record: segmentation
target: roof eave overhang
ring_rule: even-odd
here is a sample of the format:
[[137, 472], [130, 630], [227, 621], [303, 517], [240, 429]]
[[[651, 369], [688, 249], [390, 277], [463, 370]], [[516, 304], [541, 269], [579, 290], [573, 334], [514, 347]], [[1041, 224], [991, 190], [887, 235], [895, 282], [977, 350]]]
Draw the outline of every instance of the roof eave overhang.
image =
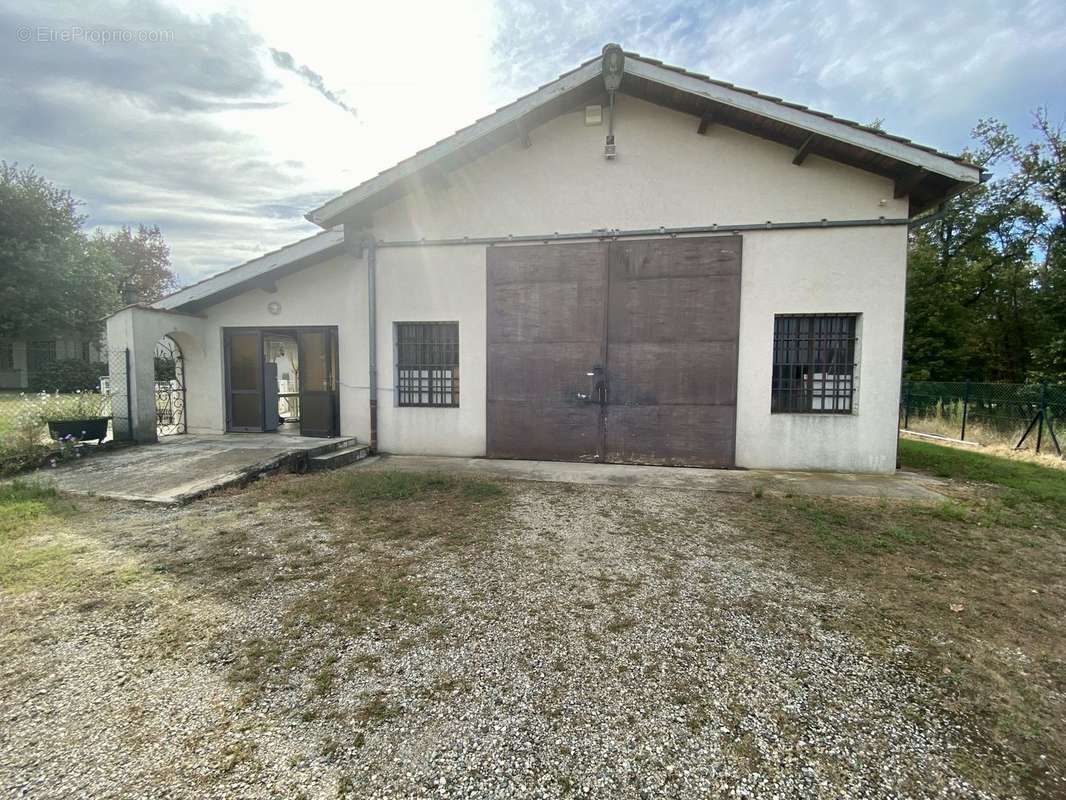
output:
[[275, 282], [284, 276], [317, 264], [342, 252], [345, 245], [344, 231], [339, 229], [322, 232], [247, 262], [178, 291], [152, 304], [151, 308], [156, 310], [181, 312], [194, 314], [205, 308], [255, 288], [272, 291]]
[[980, 179], [980, 168], [927, 150], [877, 133], [779, 102], [721, 85], [640, 60], [626, 60], [626, 73], [705, 99], [710, 102], [749, 112], [820, 137], [851, 145], [884, 157], [966, 183], [977, 183]]

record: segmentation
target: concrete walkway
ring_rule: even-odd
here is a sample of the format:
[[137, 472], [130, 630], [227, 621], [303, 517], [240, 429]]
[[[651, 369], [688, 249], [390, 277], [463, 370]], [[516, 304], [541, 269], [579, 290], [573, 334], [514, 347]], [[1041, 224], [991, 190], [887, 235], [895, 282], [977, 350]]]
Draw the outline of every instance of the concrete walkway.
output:
[[493, 459], [387, 455], [369, 459], [352, 468], [377, 468], [458, 472], [521, 480], [614, 486], [635, 486], [751, 494], [759, 486], [765, 491], [811, 496], [883, 498], [940, 502], [946, 498], [935, 489], [945, 482], [927, 476], [904, 472], [888, 475], [762, 470], [731, 470], [566, 462], [499, 460]]
[[[277, 434], [224, 434], [171, 436], [156, 444], [123, 447], [56, 468], [37, 471], [33, 478], [63, 491], [127, 500], [172, 504], [183, 503], [220, 488], [239, 485], [267, 473], [305, 468], [313, 455], [345, 446], [351, 438], [324, 439]], [[942, 481], [914, 474], [876, 475], [760, 470], [721, 470], [630, 465], [389, 455], [370, 458], [351, 468], [426, 470], [467, 473], [519, 480], [614, 486], [640, 486], [748, 494], [760, 487], [765, 491], [815, 496], [888, 498], [929, 501], [945, 499], [936, 490]]]
[[125, 446], [110, 452], [91, 455], [72, 463], [34, 473], [32, 479], [54, 486], [62, 491], [128, 500], [173, 504], [186, 502], [214, 490], [246, 482], [264, 473], [300, 468], [313, 454], [356, 441], [348, 438], [325, 439], [278, 434], [235, 433], [222, 435], [184, 435], [168, 437], [155, 444]]

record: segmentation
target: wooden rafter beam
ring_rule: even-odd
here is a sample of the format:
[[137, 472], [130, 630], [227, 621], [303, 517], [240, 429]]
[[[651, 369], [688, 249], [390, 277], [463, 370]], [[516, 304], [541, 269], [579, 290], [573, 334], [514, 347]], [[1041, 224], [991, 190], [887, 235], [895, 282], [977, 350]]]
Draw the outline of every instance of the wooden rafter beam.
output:
[[701, 115], [697, 130], [698, 135], [705, 135], [713, 122], [714, 113], [710, 110], [707, 110]]
[[527, 148], [531, 147], [531, 140], [529, 135], [528, 124], [524, 118], [519, 118], [515, 123], [519, 139], [523, 148]]
[[796, 151], [792, 162], [794, 165], [801, 166], [804, 162], [809, 154], [815, 139], [815, 135], [810, 133], [807, 137]]
[[894, 198], [898, 199], [909, 195], [913, 192], [929, 173], [923, 168], [913, 168], [895, 180]]

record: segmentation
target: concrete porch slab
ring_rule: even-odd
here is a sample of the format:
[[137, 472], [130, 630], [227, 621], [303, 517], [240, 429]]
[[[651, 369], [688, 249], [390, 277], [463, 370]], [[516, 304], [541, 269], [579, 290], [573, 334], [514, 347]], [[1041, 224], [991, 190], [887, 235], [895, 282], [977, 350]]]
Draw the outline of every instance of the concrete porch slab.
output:
[[935, 489], [945, 482], [932, 477], [905, 472], [888, 475], [764, 470], [735, 470], [566, 462], [505, 460], [473, 458], [386, 455], [375, 459], [369, 459], [353, 468], [378, 468], [459, 472], [520, 480], [628, 487], [632, 486], [750, 494], [759, 486], [765, 491], [798, 495], [833, 497], [881, 498], [938, 502], [947, 499]]
[[36, 471], [31, 478], [66, 492], [153, 503], [178, 504], [194, 499], [214, 490], [244, 483], [266, 473], [302, 468], [313, 455], [353, 444], [355, 440], [348, 437], [317, 438], [269, 433], [237, 433], [220, 435], [183, 435], [165, 438], [158, 443], [124, 447], [55, 468]]

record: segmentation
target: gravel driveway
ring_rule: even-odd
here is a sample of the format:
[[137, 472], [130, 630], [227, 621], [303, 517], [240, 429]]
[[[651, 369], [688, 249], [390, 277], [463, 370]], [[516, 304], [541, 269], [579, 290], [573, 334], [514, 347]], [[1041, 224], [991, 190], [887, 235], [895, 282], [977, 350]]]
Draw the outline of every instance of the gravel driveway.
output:
[[[84, 544], [83, 558], [104, 583], [43, 610], [40, 594], [25, 593], [0, 611], [4, 623], [0, 710], [0, 793], [9, 797], [604, 797], [888, 798], [988, 796], [960, 776], [982, 757], [966, 730], [936, 712], [930, 689], [898, 665], [878, 660], [829, 623], [859, 598], [804, 582], [764, 553], [743, 544], [719, 506], [729, 499], [709, 493], [509, 483], [509, 503], [488, 535], [472, 544], [407, 550], [402, 573], [359, 609], [403, 603], [404, 614], [371, 615], [350, 628], [334, 615], [312, 628], [322, 602], [316, 588], [372, 583], [378, 562], [360, 566], [367, 553], [401, 549], [391, 541], [340, 543], [333, 518], [269, 494], [229, 494], [177, 511], [101, 503], [68, 525]], [[406, 524], [401, 503], [386, 514], [399, 528]]]

